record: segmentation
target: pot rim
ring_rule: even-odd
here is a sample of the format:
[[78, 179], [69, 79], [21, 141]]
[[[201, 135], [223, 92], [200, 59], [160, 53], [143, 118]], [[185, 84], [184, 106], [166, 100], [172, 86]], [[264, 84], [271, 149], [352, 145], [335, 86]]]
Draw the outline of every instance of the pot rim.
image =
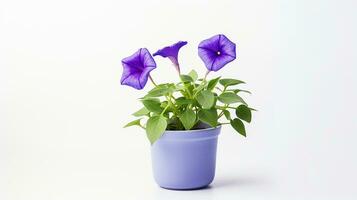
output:
[[222, 126], [218, 126], [216, 127], [212, 127], [203, 129], [191, 130], [170, 131], [165, 131], [161, 137], [160, 137], [159, 141], [168, 140], [175, 140], [190, 141], [205, 140], [217, 138], [220, 133], [221, 127]]
[[216, 129], [220, 129], [222, 126], [223, 125], [219, 125], [215, 127], [204, 128], [202, 129], [186, 130], [165, 130], [165, 132], [163, 133], [168, 134], [173, 134], [177, 133], [182, 134], [189, 133], [189, 134], [194, 132], [198, 132], [209, 131]]

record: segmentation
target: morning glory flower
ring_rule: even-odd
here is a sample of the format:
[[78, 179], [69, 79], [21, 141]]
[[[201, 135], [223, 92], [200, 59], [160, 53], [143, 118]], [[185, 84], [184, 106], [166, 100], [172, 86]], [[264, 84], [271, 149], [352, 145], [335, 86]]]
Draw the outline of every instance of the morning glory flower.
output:
[[187, 42], [185, 41], [180, 41], [170, 46], [165, 47], [159, 50], [152, 55], [155, 56], [159, 55], [163, 57], [167, 57], [171, 60], [175, 67], [178, 72], [180, 73], [180, 69], [178, 59], [178, 53], [181, 47], [187, 44]]
[[139, 90], [143, 89], [147, 82], [151, 71], [156, 68], [156, 64], [153, 58], [149, 52], [146, 48], [141, 48], [136, 52], [132, 55], [123, 59], [122, 61], [123, 69], [123, 73], [121, 79], [121, 84], [123, 85], [127, 85]]
[[217, 71], [222, 68], [228, 63], [232, 61], [236, 58], [236, 45], [232, 42], [225, 36], [223, 34], [219, 34], [212, 37], [201, 42], [198, 47], [198, 53], [200, 57], [203, 61], [209, 71]]

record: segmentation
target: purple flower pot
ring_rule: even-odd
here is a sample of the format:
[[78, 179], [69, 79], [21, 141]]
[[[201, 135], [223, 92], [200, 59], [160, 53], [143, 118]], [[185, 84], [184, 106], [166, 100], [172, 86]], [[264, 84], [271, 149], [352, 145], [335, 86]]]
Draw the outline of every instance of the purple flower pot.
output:
[[176, 189], [178, 190], [203, 188], [207, 186], [213, 181], [215, 174], [216, 153], [218, 136], [220, 132], [221, 126], [214, 128], [209, 128], [196, 130], [180, 131], [165, 131], [162, 137], [155, 142], [151, 147], [152, 163], [154, 178], [159, 186], [168, 189]]

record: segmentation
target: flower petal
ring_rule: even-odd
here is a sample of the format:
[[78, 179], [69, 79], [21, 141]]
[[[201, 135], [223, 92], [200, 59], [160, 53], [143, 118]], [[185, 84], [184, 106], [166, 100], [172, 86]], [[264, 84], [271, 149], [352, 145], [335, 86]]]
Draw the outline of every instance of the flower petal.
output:
[[180, 70], [179, 67], [178, 57], [178, 53], [181, 47], [182, 47], [188, 43], [185, 41], [180, 41], [170, 46], [165, 47], [159, 50], [153, 54], [153, 56], [157, 56], [158, 55], [166, 58], [167, 57], [170, 59], [175, 66], [178, 71]]
[[122, 60], [123, 69], [123, 73], [121, 79], [121, 84], [123, 85], [127, 85], [139, 90], [144, 88], [147, 82], [148, 78], [149, 75], [152, 70], [156, 68], [156, 64], [154, 60], [149, 52], [146, 48], [141, 48], [136, 52], [132, 55]]
[[198, 53], [200, 57], [203, 61], [206, 67], [209, 71], [217, 71], [222, 68], [228, 63], [232, 61], [236, 58], [236, 45], [232, 42], [225, 36], [223, 34], [219, 34], [212, 37], [208, 39], [202, 41], [199, 45], [198, 49]]

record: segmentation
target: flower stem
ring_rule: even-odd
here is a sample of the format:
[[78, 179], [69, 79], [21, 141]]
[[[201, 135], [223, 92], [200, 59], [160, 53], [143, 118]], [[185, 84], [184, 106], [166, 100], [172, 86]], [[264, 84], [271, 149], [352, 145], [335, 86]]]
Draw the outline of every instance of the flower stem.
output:
[[207, 71], [204, 77], [204, 79], [205, 81], [207, 77], [210, 72], [210, 70], [207, 70]]
[[221, 111], [219, 115], [218, 114], [218, 118], [219, 118], [223, 116], [224, 110], [226, 110], [228, 106], [228, 104], [226, 104], [223, 106], [223, 110], [222, 108]]
[[168, 104], [164, 109], [161, 114], [161, 116], [164, 114], [170, 105]]
[[150, 74], [149, 77], [149, 78], [151, 82], [152, 82], [154, 86], [158, 86], [157, 85], [151, 76]]
[[140, 123], [139, 126], [140, 127], [145, 130], [147, 129], [142, 125]]

